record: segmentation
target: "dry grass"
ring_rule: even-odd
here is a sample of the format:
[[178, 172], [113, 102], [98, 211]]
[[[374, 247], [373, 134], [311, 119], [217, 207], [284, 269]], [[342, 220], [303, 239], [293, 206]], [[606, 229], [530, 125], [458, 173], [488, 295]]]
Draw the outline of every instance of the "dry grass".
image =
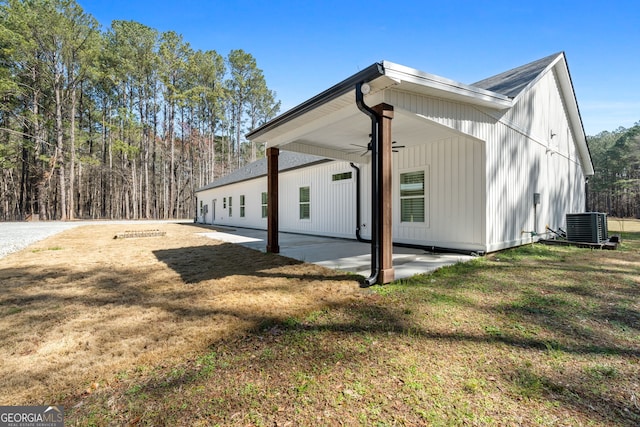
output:
[[608, 222], [608, 228], [610, 233], [625, 233], [627, 232], [636, 233], [640, 232], [640, 220], [638, 219], [620, 218], [610, 217], [607, 218]]
[[357, 285], [353, 277], [281, 257], [264, 254], [237, 245], [225, 244], [197, 235], [204, 230], [188, 225], [168, 224], [160, 228], [167, 236], [114, 240], [116, 233], [125, 231], [122, 226], [87, 226], [61, 233], [1, 260], [0, 284], [0, 404], [44, 404], [78, 395], [120, 372], [136, 366], [160, 366], [173, 363], [202, 352], [221, 339], [244, 334], [266, 322], [277, 321], [355, 297]]
[[[219, 244], [195, 236], [192, 226], [167, 226], [167, 238], [112, 241], [113, 227], [102, 240], [87, 228], [60, 236], [12, 257], [11, 262], [26, 265], [0, 269], [3, 286], [9, 276], [24, 278], [21, 285], [6, 286], [0, 307], [2, 358], [21, 372], [2, 367], [2, 372], [23, 396], [9, 394], [8, 400], [65, 404], [68, 425], [477, 425], [636, 426], [640, 424], [640, 232], [626, 231], [619, 251], [608, 251], [529, 245], [365, 292], [349, 276], [228, 245]], [[32, 356], [45, 368], [25, 368]], [[79, 263], [69, 263], [61, 253], [67, 249]], [[19, 388], [22, 378], [31, 380], [29, 387]], [[7, 332], [4, 321], [21, 332]]]

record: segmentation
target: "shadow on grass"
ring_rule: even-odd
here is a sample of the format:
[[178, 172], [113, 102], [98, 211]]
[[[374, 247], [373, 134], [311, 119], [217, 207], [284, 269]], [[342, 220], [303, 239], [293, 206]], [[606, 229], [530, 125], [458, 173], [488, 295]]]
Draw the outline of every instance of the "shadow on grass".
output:
[[[198, 305], [202, 286], [208, 281], [240, 276], [239, 287], [228, 287], [216, 295], [213, 288], [211, 298], [242, 291], [258, 293], [262, 291], [291, 292], [291, 283], [269, 283], [268, 279], [295, 280], [300, 287], [312, 286], [315, 281], [352, 280], [357, 285], [355, 278], [346, 274], [321, 274], [305, 269], [302, 262], [275, 255], [265, 254], [233, 244], [221, 244], [160, 250], [154, 252], [155, 257], [179, 276], [186, 286], [172, 288], [159, 298], [153, 285], [140, 286], [134, 278], [144, 279], [146, 273], [132, 269], [112, 270], [96, 268], [78, 273], [71, 268], [53, 273], [33, 274], [27, 269], [0, 270], [0, 278], [16, 278], [16, 282], [2, 281], [3, 304], [26, 309], [33, 305], [63, 306], [72, 299], [86, 306], [119, 305], [159, 308], [183, 320], [220, 315], [234, 316], [248, 321], [257, 326], [245, 332], [240, 340], [212, 341], [211, 352], [226, 352], [225, 361], [231, 366], [224, 371], [229, 377], [246, 375], [243, 366], [253, 373], [267, 372], [275, 376], [280, 372], [289, 372], [292, 366], [302, 371], [341, 361], [353, 371], [361, 369], [361, 361], [369, 357], [383, 361], [400, 351], [395, 348], [383, 349], [373, 355], [360, 351], [353, 341], [373, 336], [382, 341], [398, 335], [405, 344], [445, 343], [444, 351], [455, 351], [460, 344], [485, 349], [507, 347], [512, 350], [559, 351], [572, 355], [608, 355], [636, 365], [640, 355], [636, 341], [615, 340], [607, 330], [612, 321], [626, 328], [637, 330], [638, 311], [630, 297], [637, 296], [638, 286], [631, 276], [637, 272], [633, 267], [606, 270], [619, 285], [612, 291], [590, 285], [580, 276], [566, 285], [554, 284], [554, 277], [565, 276], [581, 271], [585, 276], [602, 274], [602, 270], [586, 262], [584, 270], [569, 263], [565, 265], [553, 253], [544, 255], [543, 263], [553, 260], [554, 276], [534, 290], [526, 286], [524, 275], [512, 265], [463, 264], [430, 276], [422, 276], [403, 288], [407, 293], [405, 300], [394, 300], [393, 289], [402, 289], [402, 285], [390, 287], [390, 298], [380, 297], [325, 305], [332, 314], [321, 321], [283, 320], [281, 313], [263, 313], [231, 306], [219, 306], [214, 309]], [[624, 396], [607, 394], [598, 390], [559, 384], [552, 379], [525, 367], [506, 372], [506, 378], [517, 386], [528, 387], [550, 401], [560, 400], [588, 417], [594, 414], [594, 408], [612, 409], [606, 419], [625, 426], [639, 420], [638, 414], [620, 412], [629, 408]], [[553, 340], [508, 333], [481, 333], [431, 330], [415, 317], [406, 314], [425, 302], [462, 311], [485, 310], [499, 322], [504, 319], [537, 326], [554, 334]], [[159, 402], [183, 399], [181, 386], [205, 383], [204, 362], [187, 364], [174, 373], [145, 378], [128, 397]], [[63, 279], [70, 282], [91, 276], [92, 291], [73, 297], [44, 286], [37, 296], [22, 294], [19, 283]], [[486, 293], [512, 292], [514, 297], [491, 305], [481, 304], [463, 292], [477, 292], [478, 286], [484, 287]], [[295, 344], [296, 353], [288, 353], [280, 359], [252, 357], [270, 351], [269, 345], [276, 345], [282, 351]], [[41, 315], [35, 309], [23, 321], [41, 325]], [[222, 412], [230, 410], [212, 402], [212, 412]], [[569, 295], [579, 296], [588, 300], [573, 302]], [[384, 376], [387, 364], [376, 365]], [[586, 381], [578, 375], [572, 382], [578, 384]], [[489, 279], [478, 276], [480, 272], [489, 274]], [[57, 319], [46, 319], [54, 324]]]
[[[382, 306], [378, 300], [347, 305], [335, 305], [330, 308], [332, 313], [327, 319], [306, 321], [291, 319], [263, 318], [256, 328], [243, 337], [219, 342], [211, 346], [211, 353], [169, 372], [159, 372], [132, 385], [125, 393], [129, 410], [140, 404], [139, 400], [161, 402], [177, 400], [188, 406], [193, 405], [183, 395], [183, 390], [206, 389], [216, 397], [208, 400], [209, 410], [217, 416], [216, 422], [225, 421], [252, 406], [278, 407], [278, 399], [296, 399], [292, 390], [297, 390], [296, 377], [313, 376], [319, 371], [326, 373], [328, 365], [333, 367], [330, 375], [346, 379], [350, 373], [370, 369], [381, 375], [394, 376], [385, 360], [394, 356], [394, 350], [383, 346], [361, 349], [361, 341], [372, 340], [395, 343], [393, 346], [422, 347], [428, 342], [453, 344], [448, 348], [457, 349], [459, 344], [486, 349], [490, 346], [503, 345], [519, 349], [549, 351], [549, 343], [543, 340], [506, 336], [494, 336], [436, 332], [423, 329], [398, 308]], [[587, 417], [605, 423], [613, 421], [618, 425], [631, 425], [640, 420], [640, 413], [629, 412], [629, 403], [624, 396], [610, 395], [592, 385], [588, 378], [578, 377], [570, 379], [563, 383], [539, 373], [529, 366], [513, 366], [506, 364], [502, 369], [505, 381], [511, 384], [516, 392], [528, 398], [545, 399], [570, 406]], [[637, 349], [588, 345], [569, 347], [555, 343], [554, 351], [583, 354], [587, 353], [612, 355], [635, 361], [640, 355]], [[242, 396], [248, 391], [241, 387], [254, 384], [261, 375], [275, 380], [283, 372], [288, 372], [283, 383], [264, 386], [276, 402], [256, 396]], [[411, 418], [412, 398], [406, 398], [404, 403], [394, 402], [394, 408], [407, 417], [404, 421], [422, 424], [424, 420]], [[384, 392], [403, 397], [407, 392], [406, 386], [392, 382], [387, 378]]]
[[283, 267], [296, 265], [302, 266], [305, 262], [275, 254], [264, 253], [232, 243], [224, 243], [217, 245], [209, 245], [161, 250], [157, 250], [153, 252], [157, 259], [179, 274], [182, 280], [188, 284], [197, 284], [204, 281], [219, 279], [230, 276], [239, 275], [263, 278], [284, 278], [306, 280], [324, 280], [328, 281], [341, 280], [359, 280], [359, 276], [351, 275], [347, 273], [325, 274], [310, 274], [302, 273], [298, 274], [289, 272], [285, 273], [278, 271]]

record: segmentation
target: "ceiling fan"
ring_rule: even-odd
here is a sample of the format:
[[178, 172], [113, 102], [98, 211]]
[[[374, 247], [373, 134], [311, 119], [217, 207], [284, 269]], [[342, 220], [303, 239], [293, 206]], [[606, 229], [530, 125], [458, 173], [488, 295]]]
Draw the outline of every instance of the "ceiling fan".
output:
[[[360, 148], [356, 150], [351, 151], [355, 153], [362, 151], [361, 153], [361, 157], [367, 154], [371, 151], [371, 141], [365, 146], [351, 143], [350, 145]], [[403, 145], [394, 145], [398, 142], [396, 141], [392, 141], [392, 152], [396, 153], [400, 151], [397, 149], [405, 148], [405, 146]], [[369, 134], [369, 137], [371, 137], [371, 134]]]

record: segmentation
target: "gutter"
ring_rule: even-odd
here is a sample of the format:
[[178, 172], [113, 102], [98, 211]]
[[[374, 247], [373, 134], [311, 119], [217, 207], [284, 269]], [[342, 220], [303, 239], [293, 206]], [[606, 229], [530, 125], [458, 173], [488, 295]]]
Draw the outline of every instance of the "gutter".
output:
[[356, 83], [356, 105], [362, 112], [370, 117], [371, 121], [371, 146], [372, 164], [371, 199], [372, 197], [371, 232], [372, 236], [371, 243], [371, 274], [360, 286], [364, 288], [369, 287], [377, 283], [380, 273], [381, 261], [380, 238], [378, 231], [380, 219], [378, 215], [379, 211], [379, 170], [380, 166], [378, 156], [378, 124], [379, 122], [377, 113], [364, 103], [364, 95], [362, 91], [363, 81]]
[[405, 82], [420, 87], [439, 92], [451, 94], [453, 100], [463, 98], [473, 103], [500, 109], [510, 108], [513, 104], [510, 98], [501, 94], [448, 79], [387, 61], [381, 61], [373, 64], [310, 99], [280, 115], [246, 134], [247, 139], [262, 142], [258, 138], [283, 125], [298, 118], [331, 101], [353, 90], [354, 86], [366, 82], [370, 82], [382, 76], [386, 76], [397, 83]]
[[310, 99], [246, 134], [247, 139], [252, 140], [276, 128], [305, 114], [326, 103], [347, 93], [353, 89], [354, 85], [373, 80], [385, 74], [384, 64], [379, 62], [373, 64], [361, 71], [335, 85]]

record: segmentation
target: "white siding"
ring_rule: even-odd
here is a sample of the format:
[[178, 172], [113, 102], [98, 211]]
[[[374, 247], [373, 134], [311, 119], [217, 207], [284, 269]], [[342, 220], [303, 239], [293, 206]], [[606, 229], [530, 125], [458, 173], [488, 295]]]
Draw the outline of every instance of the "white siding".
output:
[[[492, 251], [529, 242], [533, 231], [544, 232], [546, 224], [555, 229], [564, 226], [566, 213], [583, 211], [584, 205], [584, 176], [557, 78], [553, 71], [543, 76], [532, 88], [520, 96], [515, 106], [508, 111], [499, 111], [392, 89], [385, 90], [380, 99], [403, 113], [416, 115], [427, 124], [424, 134], [417, 132], [401, 142], [407, 146], [393, 156], [393, 239], [398, 242], [466, 249]], [[353, 238], [355, 233], [355, 207], [356, 187], [355, 172], [346, 161], [335, 161], [281, 173], [279, 193], [280, 229], [284, 231]], [[198, 199], [209, 205], [216, 199], [216, 224], [260, 228], [266, 228], [266, 219], [261, 218], [261, 192], [266, 191], [266, 177], [198, 193]], [[402, 172], [425, 170], [426, 193], [425, 198], [426, 214], [424, 223], [400, 223], [399, 177]], [[360, 225], [363, 237], [370, 237], [371, 196], [370, 164], [362, 163], [361, 168], [362, 212]], [[310, 187], [310, 219], [299, 219], [299, 187]], [[228, 218], [228, 209], [222, 209], [223, 198], [233, 197], [234, 216]], [[332, 182], [332, 174], [354, 171], [351, 180]], [[246, 218], [239, 218], [239, 201], [242, 194], [246, 196]], [[534, 218], [533, 193], [541, 193], [540, 201]], [[210, 205], [208, 215], [198, 220], [210, 223], [213, 211]]]
[[[324, 235], [329, 236], [351, 238], [355, 236], [355, 209], [356, 185], [355, 172], [348, 162], [336, 161], [280, 173], [279, 178], [279, 225], [281, 231]], [[219, 225], [266, 229], [267, 223], [266, 218], [262, 218], [261, 193], [267, 191], [267, 178], [266, 176], [199, 192], [196, 197], [205, 204], [209, 204], [209, 213], [205, 216], [199, 216], [197, 221], [212, 224], [212, 200], [216, 199], [216, 217], [213, 223]], [[310, 186], [310, 219], [299, 219], [299, 187]], [[332, 175], [344, 172], [354, 172], [351, 179], [332, 182]], [[240, 217], [240, 195], [245, 195], [245, 218]], [[233, 215], [229, 217], [229, 196], [233, 201]], [[227, 207], [223, 208], [223, 198], [227, 199]]]
[[[510, 153], [510, 157], [516, 161], [516, 168], [506, 168], [499, 163], [493, 165], [503, 178], [493, 185], [491, 202], [505, 215], [511, 211], [514, 219], [512, 228], [507, 230], [496, 221], [489, 224], [493, 237], [490, 243], [496, 249], [526, 241], [530, 235], [525, 234], [519, 239], [516, 228], [521, 225], [523, 230], [544, 233], [547, 225], [556, 230], [564, 225], [566, 213], [583, 211], [585, 199], [584, 190], [584, 179], [574, 139], [555, 73], [551, 72], [544, 75], [532, 89], [522, 95], [516, 104], [496, 126], [500, 136], [490, 144], [492, 152]], [[540, 193], [540, 204], [536, 210], [537, 221], [535, 225], [532, 197], [535, 192]], [[499, 196], [506, 193], [511, 203], [505, 203]], [[526, 131], [527, 136], [523, 136], [522, 130]]]
[[[472, 139], [459, 136], [454, 136], [434, 142], [421, 143], [414, 141], [406, 147], [393, 154], [393, 238], [394, 242], [474, 250], [485, 250], [484, 223], [484, 154], [483, 143]], [[404, 223], [400, 221], [400, 196], [399, 185], [401, 173], [420, 170], [425, 171], [425, 223]], [[370, 222], [371, 212], [370, 176], [371, 170], [369, 164], [361, 165], [362, 185], [362, 234], [366, 239], [371, 236]]]
[[[384, 101], [390, 104], [451, 128], [453, 132], [459, 132], [486, 142], [479, 145], [484, 164], [484, 182], [486, 198], [480, 201], [486, 225], [482, 227], [483, 241], [488, 252], [532, 241], [530, 231], [544, 232], [546, 224], [555, 229], [564, 225], [564, 214], [571, 212], [582, 211], [584, 206], [584, 179], [574, 139], [555, 73], [550, 71], [532, 88], [521, 96], [515, 106], [506, 112], [502, 112], [391, 89], [385, 92]], [[456, 179], [464, 180], [469, 166], [461, 167], [460, 146], [446, 144], [438, 155], [438, 165], [458, 158], [451, 166], [451, 178], [433, 176], [431, 186], [435, 184], [434, 193], [451, 194], [451, 201], [441, 200], [431, 203], [435, 218], [447, 210], [455, 224], [466, 224], [468, 219], [462, 209], [456, 212], [443, 206], [465, 206], [455, 202]], [[541, 202], [537, 210], [537, 224], [534, 225], [533, 193], [541, 193]]]
[[[355, 212], [356, 182], [354, 173], [351, 179], [333, 182], [332, 175], [345, 172], [355, 172], [348, 162], [335, 161], [315, 166], [294, 170], [280, 175], [279, 182], [279, 225], [281, 231], [305, 233], [338, 237], [355, 237]], [[299, 187], [310, 187], [310, 219], [299, 219]]]
[[[261, 218], [261, 193], [266, 190], [266, 178], [260, 178], [222, 187], [203, 191], [197, 194], [198, 200], [203, 202], [203, 205], [208, 205], [208, 212], [206, 216], [199, 216], [198, 220], [203, 223], [254, 228], [266, 228], [266, 219]], [[245, 217], [240, 217], [240, 196], [245, 195]], [[229, 198], [232, 197], [232, 216], [229, 216]], [[213, 200], [216, 200], [215, 205], [215, 222], [213, 219], [214, 210], [213, 205]], [[226, 198], [226, 207], [224, 207], [224, 201]]]
[[[393, 204], [394, 228], [394, 240], [401, 242], [477, 250], [484, 249], [483, 230], [484, 226], [483, 219], [484, 180], [483, 175], [483, 148], [480, 142], [457, 136], [440, 141], [408, 147], [394, 155], [394, 200]], [[425, 170], [426, 196], [425, 204], [426, 212], [425, 223], [400, 223], [399, 177], [401, 173], [415, 170]]]

